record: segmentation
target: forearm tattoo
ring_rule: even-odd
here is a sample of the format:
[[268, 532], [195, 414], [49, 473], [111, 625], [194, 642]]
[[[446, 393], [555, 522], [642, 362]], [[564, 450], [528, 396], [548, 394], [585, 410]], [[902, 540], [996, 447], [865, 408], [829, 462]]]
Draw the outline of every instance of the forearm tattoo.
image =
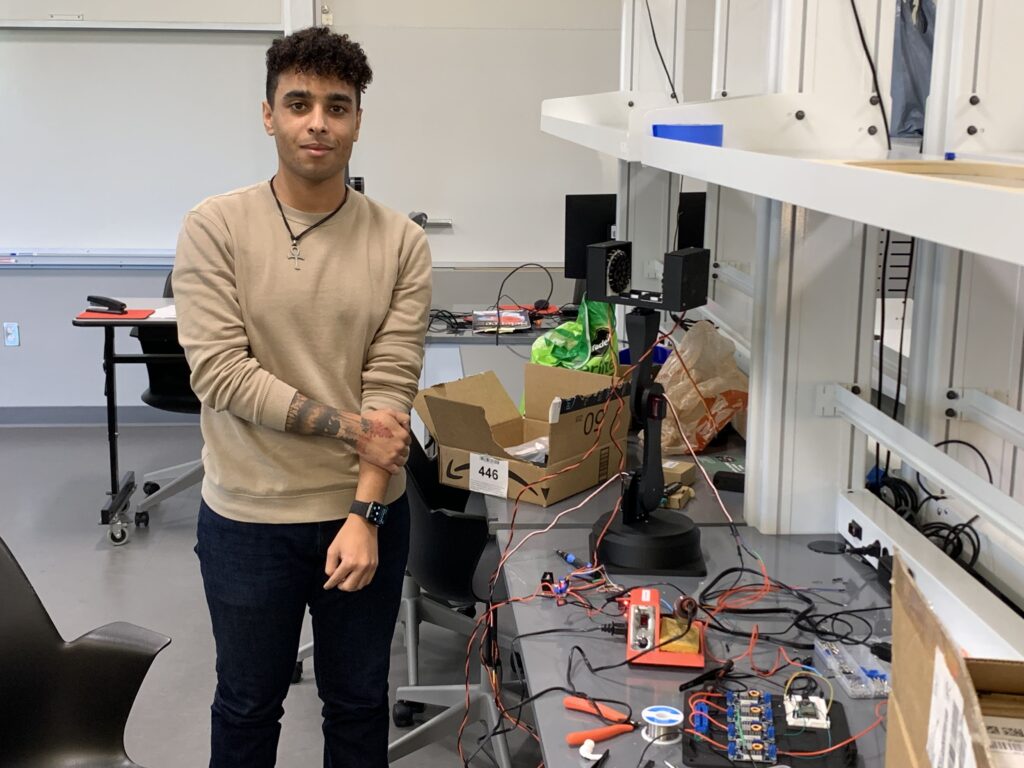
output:
[[289, 407], [284, 431], [305, 435], [311, 435], [329, 437], [340, 440], [360, 450], [367, 440], [375, 438], [389, 438], [393, 434], [388, 428], [362, 416], [341, 412], [336, 409], [306, 397], [300, 393], [296, 393]]

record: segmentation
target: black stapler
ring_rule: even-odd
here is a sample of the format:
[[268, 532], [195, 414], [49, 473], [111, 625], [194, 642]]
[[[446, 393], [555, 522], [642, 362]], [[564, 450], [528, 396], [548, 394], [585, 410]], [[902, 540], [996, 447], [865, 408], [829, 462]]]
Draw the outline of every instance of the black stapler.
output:
[[86, 298], [90, 305], [86, 311], [120, 315], [126, 312], [127, 306], [124, 302], [104, 296], [91, 295]]

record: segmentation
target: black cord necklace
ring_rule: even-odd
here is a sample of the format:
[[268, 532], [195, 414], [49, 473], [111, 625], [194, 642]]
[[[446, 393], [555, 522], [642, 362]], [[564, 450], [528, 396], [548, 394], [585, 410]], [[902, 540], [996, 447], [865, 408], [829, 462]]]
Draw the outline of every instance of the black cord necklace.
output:
[[324, 217], [297, 235], [294, 234], [287, 220], [274, 186], [275, 175], [269, 182], [271, 191], [283, 221], [292, 243], [289, 256], [287, 258], [292, 260], [294, 268], [297, 272], [300, 268], [299, 262], [304, 260], [300, 253], [299, 242], [302, 238], [337, 214], [345, 204], [347, 200], [347, 190], [340, 204], [332, 211]]

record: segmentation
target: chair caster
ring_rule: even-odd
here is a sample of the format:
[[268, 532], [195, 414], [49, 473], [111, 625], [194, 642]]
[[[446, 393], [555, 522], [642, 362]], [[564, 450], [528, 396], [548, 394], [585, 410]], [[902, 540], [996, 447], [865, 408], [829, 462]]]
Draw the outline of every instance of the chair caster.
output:
[[291, 684], [297, 684], [302, 681], [303, 665], [302, 661], [296, 661], [294, 667], [291, 680]]
[[145, 495], [149, 496], [155, 493], [160, 490], [160, 486], [158, 483], [150, 481], [144, 482], [142, 489]]
[[149, 527], [149, 513], [146, 511], [140, 511], [135, 513], [134, 520], [136, 527]]
[[423, 712], [423, 705], [419, 703], [410, 702], [399, 700], [393, 705], [392, 716], [393, 722], [396, 727], [405, 728], [410, 727], [414, 724], [413, 715], [417, 712]]
[[129, 538], [129, 528], [126, 521], [118, 519], [111, 522], [108, 527], [107, 536], [109, 541], [115, 546], [120, 546], [125, 544]]

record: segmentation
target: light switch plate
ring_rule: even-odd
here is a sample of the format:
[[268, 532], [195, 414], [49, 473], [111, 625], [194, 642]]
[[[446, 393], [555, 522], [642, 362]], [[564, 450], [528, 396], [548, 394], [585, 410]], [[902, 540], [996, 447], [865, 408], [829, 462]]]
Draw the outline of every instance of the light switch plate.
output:
[[4, 341], [4, 345], [10, 347], [15, 347], [20, 346], [20, 330], [18, 322], [3, 322]]

